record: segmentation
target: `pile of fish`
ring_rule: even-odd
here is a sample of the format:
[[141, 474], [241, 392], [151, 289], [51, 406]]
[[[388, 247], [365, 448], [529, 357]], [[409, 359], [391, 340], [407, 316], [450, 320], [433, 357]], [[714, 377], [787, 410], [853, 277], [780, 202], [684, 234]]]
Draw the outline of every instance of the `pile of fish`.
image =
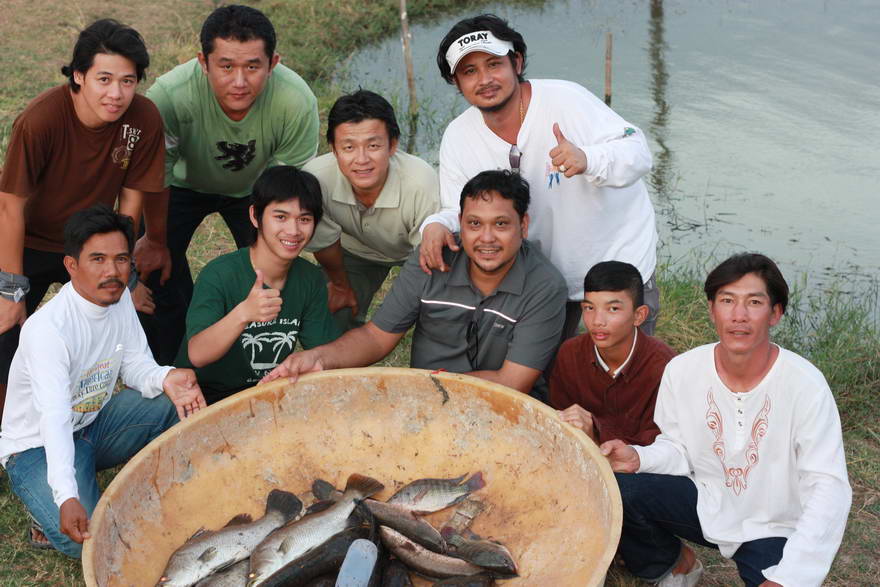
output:
[[[454, 479], [421, 479], [406, 485], [385, 502], [368, 498], [385, 489], [381, 482], [366, 476], [352, 473], [342, 492], [324, 480], [315, 480], [311, 489], [312, 505], [304, 509], [302, 500], [292, 493], [276, 489], [268, 494], [265, 515], [256, 521], [246, 514], [236, 516], [222, 529], [215, 531], [200, 530], [172, 554], [157, 587], [331, 586], [350, 546], [357, 539], [369, 539], [377, 545], [380, 554], [369, 587], [411, 587], [410, 571], [435, 581], [435, 585], [483, 586], [494, 584], [494, 580], [518, 576], [511, 553], [500, 543], [484, 539], [469, 530], [472, 521], [485, 507], [482, 502], [469, 498], [470, 494], [485, 486], [482, 474], [478, 472], [466, 480], [464, 475]], [[448, 521], [439, 531], [420, 516], [452, 507], [458, 506]]]

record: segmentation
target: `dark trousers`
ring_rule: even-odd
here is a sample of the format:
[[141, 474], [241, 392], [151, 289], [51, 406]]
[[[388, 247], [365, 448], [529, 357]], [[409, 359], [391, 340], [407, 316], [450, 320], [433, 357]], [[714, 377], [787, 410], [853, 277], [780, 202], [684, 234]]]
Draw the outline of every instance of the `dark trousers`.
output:
[[[36, 310], [52, 283], [65, 283], [69, 280], [69, 276], [63, 264], [63, 253], [41, 251], [28, 248], [24, 248], [23, 255], [23, 275], [27, 276], [30, 282], [30, 289], [25, 298], [26, 311], [28, 316]], [[6, 332], [0, 335], [0, 385], [6, 385], [8, 381], [9, 370], [11, 362], [19, 343], [20, 327], [15, 326]]]
[[[678, 562], [682, 547], [680, 538], [711, 548], [718, 546], [704, 539], [697, 513], [697, 488], [688, 477], [645, 473], [633, 474], [615, 473], [623, 502], [623, 527], [618, 551], [632, 574], [648, 581], [656, 581], [666, 575]], [[766, 580], [761, 571], [776, 564], [781, 560], [786, 537], [771, 537], [744, 542], [732, 557], [745, 584], [751, 587], [759, 585]]]
[[206, 194], [183, 188], [172, 186], [170, 190], [167, 226], [167, 241], [172, 263], [172, 273], [165, 285], [160, 285], [160, 275], [158, 271], [151, 274], [146, 284], [153, 292], [153, 297], [156, 308], [152, 316], [140, 314], [141, 323], [144, 328], [150, 347], [157, 362], [162, 365], [173, 364], [185, 334], [186, 313], [193, 294], [193, 281], [186, 253], [194, 233], [206, 216], [217, 211], [222, 216], [239, 249], [253, 242], [254, 230], [249, 218], [249, 198], [236, 198], [213, 194]]

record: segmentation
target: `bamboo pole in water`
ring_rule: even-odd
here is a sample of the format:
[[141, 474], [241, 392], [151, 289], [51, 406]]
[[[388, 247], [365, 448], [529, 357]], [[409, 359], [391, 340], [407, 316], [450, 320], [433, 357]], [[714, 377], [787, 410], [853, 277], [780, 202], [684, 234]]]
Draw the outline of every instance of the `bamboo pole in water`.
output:
[[400, 0], [400, 16], [402, 31], [402, 41], [406, 72], [409, 96], [409, 129], [407, 145], [407, 151], [411, 153], [414, 147], [416, 126], [418, 111], [418, 106], [416, 94], [416, 87], [414, 77], [411, 47], [411, 42], [412, 36], [409, 27], [406, 0]]
[[606, 34], [605, 74], [605, 91], [604, 100], [607, 106], [611, 106], [612, 86], [612, 46], [613, 42], [612, 38], [612, 34], [609, 30]]

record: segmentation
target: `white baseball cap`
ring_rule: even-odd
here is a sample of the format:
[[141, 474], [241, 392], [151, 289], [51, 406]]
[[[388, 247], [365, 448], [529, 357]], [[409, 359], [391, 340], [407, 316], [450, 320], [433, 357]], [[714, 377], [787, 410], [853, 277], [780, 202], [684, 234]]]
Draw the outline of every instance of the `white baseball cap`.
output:
[[450, 67], [450, 72], [454, 74], [456, 66], [461, 59], [468, 54], [474, 52], [484, 52], [499, 56], [503, 56], [514, 50], [514, 45], [510, 42], [499, 39], [489, 30], [477, 31], [465, 34], [454, 41], [449, 47], [446, 53], [446, 59]]

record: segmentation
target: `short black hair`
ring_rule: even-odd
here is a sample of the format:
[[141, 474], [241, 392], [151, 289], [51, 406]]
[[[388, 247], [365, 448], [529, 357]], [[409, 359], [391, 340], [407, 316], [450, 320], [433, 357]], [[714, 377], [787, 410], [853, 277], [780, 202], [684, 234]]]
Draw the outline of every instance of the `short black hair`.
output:
[[401, 134], [392, 105], [383, 97], [371, 91], [360, 89], [353, 93], [341, 96], [334, 104], [329, 112], [326, 138], [329, 145], [334, 143], [336, 127], [344, 123], [358, 123], [366, 119], [376, 119], [385, 123], [389, 141], [397, 140]]
[[595, 264], [587, 273], [584, 280], [584, 292], [593, 292], [616, 291], [626, 291], [631, 298], [636, 309], [644, 304], [644, 285], [640, 274], [637, 268], [627, 262], [613, 261], [605, 261]]
[[510, 27], [507, 21], [493, 14], [482, 14], [475, 17], [464, 19], [455, 24], [442, 40], [437, 55], [437, 63], [442, 77], [450, 84], [454, 84], [454, 72], [450, 68], [446, 58], [446, 54], [450, 46], [460, 37], [468, 33], [487, 30], [491, 31], [494, 36], [503, 41], [510, 41], [515, 49], [507, 54], [515, 68], [515, 53], [519, 53], [522, 58], [521, 70], [518, 75], [518, 80], [523, 83], [526, 64], [527, 47], [522, 35]]
[[275, 30], [270, 20], [260, 11], [252, 7], [234, 4], [219, 7], [211, 13], [203, 23], [200, 35], [200, 41], [203, 55], [207, 58], [214, 48], [214, 40], [218, 38], [243, 42], [254, 40], [263, 40], [265, 52], [270, 61], [274, 55], [277, 43]]
[[289, 166], [283, 166], [268, 167], [259, 177], [254, 184], [250, 200], [258, 224], [261, 225], [264, 210], [271, 202], [285, 202], [295, 199], [299, 200], [299, 208], [313, 214], [315, 226], [319, 223], [323, 215], [323, 203], [322, 194], [319, 182], [311, 173]]
[[513, 205], [521, 220], [527, 212], [530, 201], [530, 190], [528, 182], [517, 173], [507, 170], [487, 170], [476, 175], [466, 183], [461, 192], [459, 204], [461, 213], [463, 211], [465, 199], [470, 198], [475, 199], [493, 191], [498, 192], [502, 197], [513, 201]]
[[135, 65], [138, 81], [142, 81], [145, 76], [145, 71], [149, 66], [150, 59], [144, 40], [136, 30], [113, 19], [102, 19], [94, 22], [81, 32], [74, 47], [71, 62], [61, 68], [61, 72], [68, 78], [71, 89], [75, 93], [79, 91], [80, 85], [74, 81], [74, 72], [78, 71], [84, 75], [92, 67], [95, 55], [100, 53], [114, 55], [119, 55], [128, 59]]
[[714, 301], [719, 289], [742, 278], [747, 274], [754, 273], [764, 280], [772, 307], [780, 303], [783, 314], [787, 307], [789, 296], [789, 287], [777, 265], [769, 258], [762, 254], [754, 253], [740, 253], [729, 257], [710, 272], [704, 285], [705, 294], [710, 302]]
[[125, 237], [130, 254], [134, 248], [134, 230], [132, 218], [118, 213], [105, 204], [100, 203], [74, 213], [69, 219], [64, 226], [64, 254], [77, 259], [82, 251], [84, 245], [94, 234], [105, 234], [120, 231]]

